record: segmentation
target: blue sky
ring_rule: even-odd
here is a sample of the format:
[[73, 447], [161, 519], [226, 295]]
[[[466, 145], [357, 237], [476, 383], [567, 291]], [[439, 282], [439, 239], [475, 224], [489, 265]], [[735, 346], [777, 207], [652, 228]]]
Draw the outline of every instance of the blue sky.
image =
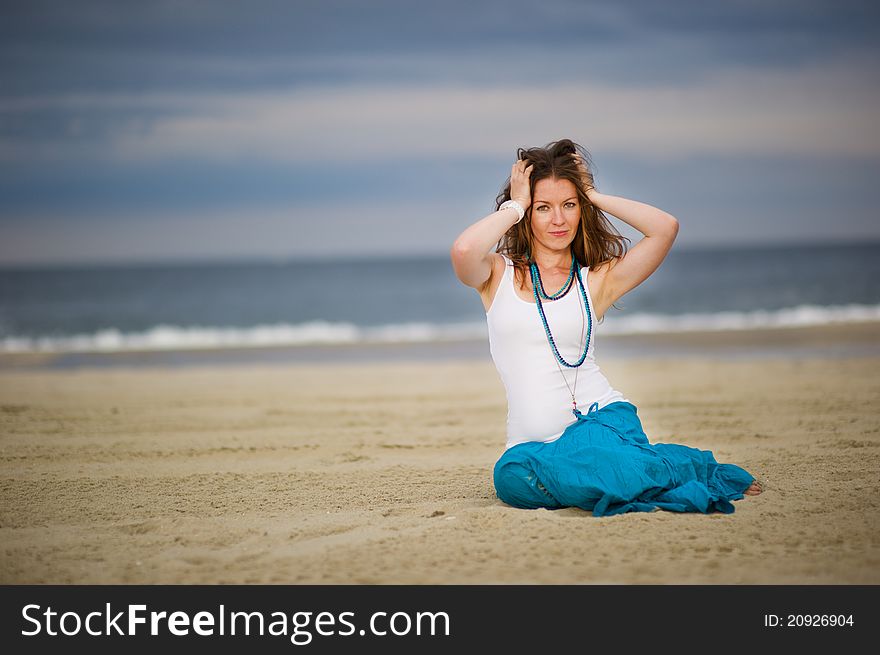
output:
[[[680, 218], [678, 247], [879, 239], [880, 130], [876, 129], [880, 92], [880, 13], [871, 2], [506, 2], [32, 2], [4, 3], [0, 46], [0, 264], [149, 261], [445, 253], [459, 232], [489, 212], [519, 148], [571, 137], [592, 152], [598, 190], [655, 204]], [[636, 240], [638, 234], [612, 218], [619, 231]]]

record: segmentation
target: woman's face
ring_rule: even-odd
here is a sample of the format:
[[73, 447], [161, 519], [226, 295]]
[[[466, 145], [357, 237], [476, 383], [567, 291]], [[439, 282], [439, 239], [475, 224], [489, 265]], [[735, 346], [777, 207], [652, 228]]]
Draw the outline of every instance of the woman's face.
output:
[[552, 178], [543, 178], [536, 183], [533, 201], [531, 205], [531, 226], [534, 239], [548, 250], [567, 249], [574, 239], [581, 216], [580, 207], [575, 185], [571, 181]]

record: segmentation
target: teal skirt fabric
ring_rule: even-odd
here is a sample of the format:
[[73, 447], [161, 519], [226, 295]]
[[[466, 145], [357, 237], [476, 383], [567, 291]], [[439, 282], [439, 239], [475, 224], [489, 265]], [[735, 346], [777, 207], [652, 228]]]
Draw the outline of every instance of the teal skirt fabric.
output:
[[576, 411], [576, 419], [556, 441], [520, 443], [506, 450], [494, 467], [494, 483], [498, 497], [509, 505], [525, 509], [577, 507], [591, 512], [597, 517], [633, 511], [653, 511], [659, 509], [681, 512], [735, 512], [731, 501], [740, 499], [754, 480], [753, 476], [737, 465], [717, 463], [712, 453], [677, 444], [650, 443], [644, 432], [635, 405], [625, 401], [616, 401], [600, 409], [595, 402], [586, 415]]

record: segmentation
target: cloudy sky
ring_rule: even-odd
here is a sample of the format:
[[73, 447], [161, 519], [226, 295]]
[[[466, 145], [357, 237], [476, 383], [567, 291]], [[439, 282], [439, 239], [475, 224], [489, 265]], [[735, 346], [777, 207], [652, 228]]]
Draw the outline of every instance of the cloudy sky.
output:
[[[4, 2], [0, 24], [0, 265], [83, 262], [117, 262], [444, 253], [464, 227], [490, 212], [519, 146], [535, 146], [567, 136], [592, 152], [598, 190], [655, 204], [680, 218], [679, 246], [880, 239], [880, 130], [876, 129], [880, 94], [880, 13], [873, 2], [735, 1], [498, 2], [306, 1], [45, 2]], [[622, 233], [637, 239], [637, 234], [612, 218]]]

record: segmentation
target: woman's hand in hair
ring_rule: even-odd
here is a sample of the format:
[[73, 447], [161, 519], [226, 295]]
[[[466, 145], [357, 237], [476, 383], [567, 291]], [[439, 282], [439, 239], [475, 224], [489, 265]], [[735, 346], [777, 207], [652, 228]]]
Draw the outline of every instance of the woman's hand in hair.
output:
[[527, 210], [531, 203], [531, 194], [529, 177], [533, 168], [533, 164], [526, 167], [526, 161], [520, 159], [512, 166], [510, 189], [510, 197], [519, 203], [523, 208]]
[[588, 198], [592, 199], [592, 194], [597, 193], [594, 186], [594, 180], [592, 174], [584, 163], [583, 159], [579, 153], [574, 153], [572, 156], [576, 163], [578, 169], [579, 169], [585, 192]]

